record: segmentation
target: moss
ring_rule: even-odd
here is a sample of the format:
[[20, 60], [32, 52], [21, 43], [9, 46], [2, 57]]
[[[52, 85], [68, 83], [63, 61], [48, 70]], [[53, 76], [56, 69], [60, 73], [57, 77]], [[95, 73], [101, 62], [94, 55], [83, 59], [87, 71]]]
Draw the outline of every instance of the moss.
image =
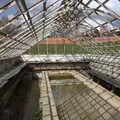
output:
[[43, 110], [42, 105], [40, 105], [40, 106], [36, 112], [35, 111], [35, 116], [34, 120], [42, 120], [42, 112], [43, 112], [42, 108]]

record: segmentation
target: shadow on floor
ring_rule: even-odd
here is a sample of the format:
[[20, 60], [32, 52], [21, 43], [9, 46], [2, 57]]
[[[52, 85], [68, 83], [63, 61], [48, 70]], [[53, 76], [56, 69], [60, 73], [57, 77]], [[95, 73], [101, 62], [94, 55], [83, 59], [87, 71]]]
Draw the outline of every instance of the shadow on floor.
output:
[[[33, 120], [33, 118], [35, 115], [35, 110], [36, 112], [39, 106], [40, 91], [38, 78], [37, 77], [35, 73], [33, 72], [22, 71], [21, 73], [14, 78], [13, 79], [13, 80], [11, 78], [11, 82], [9, 82], [8, 81], [8, 85], [7, 85], [3, 88], [1, 92], [0, 103], [0, 120]], [[17, 81], [18, 79], [19, 81], [12, 92], [7, 92], [12, 88], [13, 84], [17, 84], [14, 81]], [[4, 101], [7, 101], [5, 105], [4, 102], [3, 98], [6, 99], [4, 98], [9, 99]], [[11, 96], [9, 97], [3, 97], [5, 96]], [[12, 84], [11, 84], [12, 81], [14, 83]]]

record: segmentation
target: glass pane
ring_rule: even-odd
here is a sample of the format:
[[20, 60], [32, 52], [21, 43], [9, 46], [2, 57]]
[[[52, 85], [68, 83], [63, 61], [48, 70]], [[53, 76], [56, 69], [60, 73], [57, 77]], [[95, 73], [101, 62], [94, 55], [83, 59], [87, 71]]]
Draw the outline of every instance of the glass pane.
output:
[[27, 8], [30, 8], [31, 7], [37, 3], [43, 0], [25, 0], [25, 2], [27, 6]]
[[97, 13], [94, 13], [90, 16], [100, 24], [102, 24], [107, 21], [107, 15], [101, 13], [95, 14]]
[[92, 20], [88, 18], [86, 18], [85, 21], [91, 25], [92, 28], [92, 26], [95, 27], [99, 25]]
[[113, 28], [118, 28], [119, 30], [120, 26], [120, 20], [116, 20], [112, 22], [112, 25], [115, 27]]
[[60, 6], [60, 5], [62, 1], [63, 0], [47, 0], [47, 7], [48, 7], [54, 4], [54, 2], [56, 6]]
[[[61, 0], [59, 1], [58, 0], [53, 0], [52, 2], [51, 0], [48, 0], [47, 7], [48, 8], [47, 13], [49, 13], [60, 7], [60, 4], [61, 4]], [[56, 2], [54, 5], [53, 3]], [[56, 1], [58, 1], [57, 3]], [[55, 1], [53, 2], [53, 1]], [[51, 1], [51, 2], [50, 1]], [[52, 5], [53, 4], [53, 5]]]
[[87, 4], [89, 1], [90, 0], [83, 0], [83, 3]]
[[13, 18], [19, 14], [20, 14], [19, 8], [18, 8], [16, 4], [15, 5], [7, 9], [0, 14], [0, 24], [3, 25], [7, 23], [9, 21], [13, 19]]
[[98, 7], [99, 5], [97, 2], [93, 1], [88, 5], [90, 8], [94, 8], [94, 9]]
[[40, 2], [40, 3], [29, 10], [30, 16], [32, 17], [36, 15], [41, 14], [43, 10], [43, 2]]
[[119, 16], [120, 14], [120, 1], [118, 0], [109, 0], [105, 5], [110, 9], [117, 13]]
[[41, 13], [40, 15], [38, 15], [32, 19], [33, 23], [34, 24], [39, 21], [42, 21], [40, 20], [44, 17], [43, 16]]
[[0, 0], [0, 8], [1, 8], [10, 2], [14, 0]]

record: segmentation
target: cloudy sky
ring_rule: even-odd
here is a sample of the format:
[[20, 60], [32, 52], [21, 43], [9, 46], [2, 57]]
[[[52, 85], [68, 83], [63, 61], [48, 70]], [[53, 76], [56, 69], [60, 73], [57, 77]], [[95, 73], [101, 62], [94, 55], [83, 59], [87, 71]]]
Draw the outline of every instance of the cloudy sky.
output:
[[[0, 19], [6, 19], [4, 18], [11, 19], [15, 16], [20, 13], [20, 12], [16, 4], [14, 4], [14, 5], [8, 8], [5, 9], [7, 10], [2, 11], [4, 10], [0, 10]], [[118, 0], [108, 0], [110, 1], [106, 3], [106, 6], [114, 12], [116, 12], [120, 17], [120, 1]], [[27, 4], [28, 9], [30, 7], [34, 4], [40, 0], [25, 0], [25, 1]], [[90, 8], [94, 9], [99, 6], [99, 4], [93, 0], [94, 1], [90, 3], [89, 6]], [[102, 18], [102, 20], [99, 16], [95, 16], [93, 15], [95, 19], [99, 22], [104, 22], [104, 19], [108, 17], [104, 15]], [[11, 0], [0, 0], [0, 7], [4, 6], [6, 4], [10, 1], [13, 1]], [[33, 14], [40, 9], [42, 9], [42, 4], [38, 6], [37, 5], [36, 9], [31, 12], [31, 16]], [[54, 3], [54, 2], [58, 0], [47, 0], [47, 5]], [[120, 26], [120, 21], [115, 21], [113, 25], [118, 26]], [[109, 11], [104, 8], [104, 7], [102, 7], [99, 9], [108, 13]], [[86, 3], [90, 0], [83, 0], [84, 3]], [[58, 7], [60, 4], [60, 2], [55, 6], [53, 7]], [[95, 24], [95, 23], [89, 20], [87, 21], [92, 23], [90, 24]], [[99, 0], [100, 2], [104, 2], [106, 0]]]

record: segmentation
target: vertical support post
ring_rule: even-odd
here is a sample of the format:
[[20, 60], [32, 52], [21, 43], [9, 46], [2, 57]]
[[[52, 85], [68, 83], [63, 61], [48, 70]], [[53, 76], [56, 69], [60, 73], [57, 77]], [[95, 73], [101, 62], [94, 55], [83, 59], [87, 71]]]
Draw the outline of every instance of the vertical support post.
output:
[[65, 38], [64, 40], [64, 56], [65, 54]]
[[49, 53], [49, 49], [48, 46], [49, 48], [48, 43], [48, 38], [47, 41], [47, 57]]
[[55, 54], [57, 55], [57, 48], [58, 40], [56, 38], [55, 50]]

